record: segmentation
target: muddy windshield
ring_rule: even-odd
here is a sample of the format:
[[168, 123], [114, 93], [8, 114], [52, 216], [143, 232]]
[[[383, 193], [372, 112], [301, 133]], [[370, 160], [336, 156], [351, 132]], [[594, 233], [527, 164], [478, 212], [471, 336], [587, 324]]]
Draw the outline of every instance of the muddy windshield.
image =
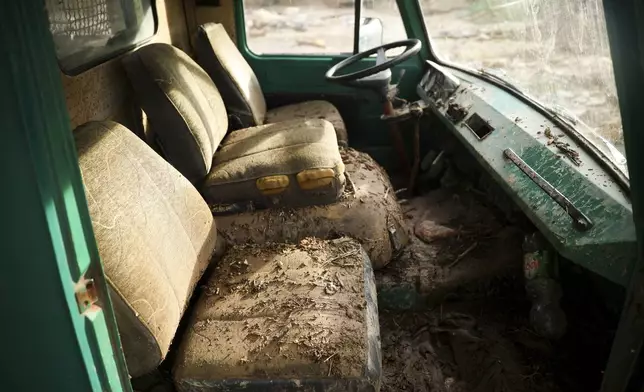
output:
[[565, 118], [625, 172], [622, 126], [603, 10], [602, 0], [569, 0], [561, 1], [525, 0], [423, 0], [423, 8], [426, 26], [436, 55], [441, 59], [500, 77], [540, 102], [561, 118]]

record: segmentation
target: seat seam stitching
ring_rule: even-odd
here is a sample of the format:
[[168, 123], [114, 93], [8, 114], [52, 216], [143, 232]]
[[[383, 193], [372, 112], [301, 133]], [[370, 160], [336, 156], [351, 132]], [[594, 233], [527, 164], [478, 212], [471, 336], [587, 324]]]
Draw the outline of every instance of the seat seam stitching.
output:
[[[181, 227], [193, 250], [195, 258], [197, 258], [197, 252], [195, 246], [190, 237], [185, 227], [176, 210], [172, 207], [163, 193], [140, 162], [133, 160], [139, 167], [146, 177], [152, 184], [157, 193], [161, 195], [160, 199], [163, 200], [164, 205], [166, 205], [173, 214], [178, 221]], [[179, 308], [179, 313], [182, 313], [182, 309], [180, 305], [181, 302], [177, 293], [177, 289], [174, 284], [170, 283], [170, 285], [173, 289], [172, 291], [177, 301], [177, 305]], [[165, 269], [161, 266], [159, 261], [155, 258], [156, 263], [160, 268], [163, 272], [169, 282], [173, 282], [169, 275], [165, 272]], [[127, 145], [126, 147], [128, 152], [136, 157], [139, 157]], [[186, 261], [185, 266], [189, 269], [191, 268]]]
[[[243, 155], [232, 157], [228, 159], [222, 161], [218, 161], [216, 156], [213, 162], [213, 166], [218, 166], [221, 164], [227, 163], [231, 161], [243, 158], [251, 157], [255, 155], [277, 150], [282, 149], [286, 149], [294, 147], [308, 146], [312, 146], [321, 145], [325, 147], [320, 150], [326, 150], [324, 149], [335, 151], [335, 149], [328, 147], [327, 144], [319, 142], [303, 142], [301, 143], [288, 145], [286, 146], [275, 147]], [[213, 171], [214, 167], [210, 170]], [[222, 152], [218, 153], [222, 155]]]
[[[206, 164], [205, 166], [206, 158], [204, 155], [203, 149], [199, 145], [197, 137], [181, 112], [177, 107], [174, 101], [156, 81], [154, 81], [154, 84], [161, 92], [166, 98], [168, 102], [172, 105], [176, 112], [182, 120], [192, 137], [193, 141], [202, 157], [204, 164], [201, 165], [206, 172]], [[137, 57], [145, 69], [146, 69], [149, 73], [150, 69], [146, 63], [141, 55], [137, 53], [139, 55], [135, 57]], [[210, 160], [212, 163], [212, 158]]]
[[[225, 71], [229, 78], [238, 90], [243, 92], [243, 90], [233, 77], [216, 52], [216, 50], [211, 46], [215, 58], [217, 62], [221, 65], [221, 68]], [[255, 116], [250, 99], [247, 99], [247, 105], [251, 113], [256, 124], [260, 125], [261, 123], [265, 122], [265, 119], [267, 110], [265, 110], [264, 119], [259, 119]], [[251, 69], [251, 73], [256, 81], [257, 81], [256, 75], [248, 63], [245, 64]], [[264, 101], [264, 106], [266, 106], [264, 95], [260, 85], [259, 87], [260, 89], [261, 96]], [[210, 40], [209, 35], [206, 31], [206, 35], [209, 42]], [[259, 86], [259, 82], [257, 83]]]

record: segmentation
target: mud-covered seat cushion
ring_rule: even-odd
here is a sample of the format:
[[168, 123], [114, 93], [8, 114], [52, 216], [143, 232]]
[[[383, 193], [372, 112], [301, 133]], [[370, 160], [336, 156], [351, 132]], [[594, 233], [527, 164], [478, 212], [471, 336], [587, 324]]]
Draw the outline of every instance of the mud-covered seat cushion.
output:
[[326, 204], [336, 201], [343, 191], [345, 181], [343, 164], [332, 125], [324, 120], [295, 120], [273, 124], [268, 124], [231, 133], [224, 139], [214, 158], [212, 168], [202, 187], [202, 192], [210, 204], [228, 204], [253, 202], [262, 207], [281, 205], [290, 207], [311, 205]]
[[379, 391], [381, 368], [379, 328], [374, 279], [369, 259], [357, 241], [347, 238], [329, 241], [308, 238], [296, 245], [274, 244], [241, 246], [230, 249], [210, 278], [195, 308], [187, 330], [181, 340], [173, 372], [175, 384], [179, 391], [283, 391], [287, 390], [334, 391]]
[[404, 218], [387, 174], [369, 155], [349, 148], [340, 151], [345, 165], [346, 186], [343, 194], [337, 202], [321, 206], [312, 206], [296, 209], [275, 208], [218, 217], [217, 222], [219, 232], [229, 244], [261, 243], [285, 241], [297, 242], [306, 237], [333, 238], [342, 235], [357, 239], [363, 246], [376, 269], [386, 266], [394, 255], [407, 245], [409, 237], [404, 224]]
[[271, 123], [299, 118], [325, 119], [332, 123], [340, 146], [348, 146], [348, 137], [345, 124], [337, 108], [328, 101], [310, 101], [277, 108], [268, 111], [262, 89], [254, 72], [235, 45], [221, 24], [213, 23], [208, 23], [199, 27], [195, 39], [195, 50], [197, 59], [199, 63], [212, 79], [221, 93], [227, 109], [232, 129], [241, 129]]
[[348, 136], [345, 124], [338, 110], [334, 105], [327, 101], [319, 100], [315, 100], [278, 107], [267, 111], [265, 119], [265, 123], [274, 123], [291, 119], [303, 118], [308, 119], [324, 119], [330, 122], [333, 126], [335, 130], [338, 143], [341, 147], [346, 147], [348, 143]]

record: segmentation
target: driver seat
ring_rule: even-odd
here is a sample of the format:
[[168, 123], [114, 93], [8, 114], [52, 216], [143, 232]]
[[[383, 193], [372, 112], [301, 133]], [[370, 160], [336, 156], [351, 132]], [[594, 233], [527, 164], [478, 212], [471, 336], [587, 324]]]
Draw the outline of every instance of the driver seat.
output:
[[339, 147], [348, 147], [348, 136], [345, 124], [337, 108], [328, 101], [317, 100], [288, 105], [268, 110], [261, 87], [255, 74], [221, 24], [208, 23], [199, 27], [195, 40], [195, 51], [198, 62], [214, 82], [221, 94], [227, 110], [231, 129], [237, 129], [258, 126], [267, 123], [275, 123], [295, 119], [323, 119], [328, 121], [334, 126]]

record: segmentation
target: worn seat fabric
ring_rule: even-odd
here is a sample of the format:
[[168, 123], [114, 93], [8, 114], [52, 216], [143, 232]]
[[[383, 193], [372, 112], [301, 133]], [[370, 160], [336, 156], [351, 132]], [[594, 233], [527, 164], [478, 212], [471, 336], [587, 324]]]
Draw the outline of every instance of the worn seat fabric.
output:
[[268, 111], [261, 87], [255, 74], [226, 32], [222, 24], [208, 23], [199, 27], [195, 40], [195, 51], [200, 64], [219, 88], [235, 129], [249, 127], [296, 118], [319, 118], [329, 120], [334, 126], [339, 146], [348, 146], [348, 137], [345, 124], [337, 108], [327, 101], [312, 101], [280, 107]]
[[167, 160], [193, 183], [198, 183], [209, 173], [212, 166], [212, 158], [219, 144], [226, 134], [228, 123], [224, 104], [218, 91], [206, 73], [185, 53], [170, 45], [159, 43], [145, 46], [125, 57], [123, 63], [141, 106], [146, 113], [157, 142]]
[[343, 119], [335, 106], [328, 101], [318, 100], [310, 101], [278, 107], [267, 111], [265, 119], [265, 123], [275, 123], [292, 119], [302, 118], [315, 119], [324, 119], [330, 122], [334, 127], [339, 145], [343, 147], [347, 146], [348, 137]]
[[313, 205], [335, 201], [344, 186], [342, 163], [333, 127], [329, 122], [317, 119], [309, 120], [302, 119], [252, 128], [230, 134], [221, 145], [228, 128], [227, 114], [219, 91], [207, 74], [186, 54], [170, 45], [158, 43], [144, 46], [126, 57], [123, 63], [142, 107], [148, 117], [162, 151], [169, 162], [201, 189], [203, 195], [210, 204], [234, 203], [245, 201], [258, 203], [260, 207]]
[[121, 125], [113, 122], [92, 122], [77, 128], [74, 133], [84, 185], [95, 236], [108, 283], [130, 376], [139, 376], [156, 368], [166, 355], [196, 283], [206, 268], [215, 248], [216, 228], [208, 206], [190, 182], [131, 132]]
[[230, 249], [210, 278], [195, 307], [189, 328], [182, 337], [173, 371], [173, 378], [178, 391], [194, 392], [242, 390], [252, 392], [297, 390], [316, 391], [379, 391], [381, 368], [379, 326], [373, 272], [368, 258], [357, 241], [345, 238], [328, 242], [310, 238], [296, 245], [274, 244], [241, 246]]
[[344, 165], [338, 152], [338, 147], [332, 126], [327, 120], [293, 120], [285, 122], [265, 125], [247, 129], [243, 132], [233, 132], [225, 138], [213, 160], [213, 168], [203, 184], [203, 193], [210, 203], [241, 203], [251, 201], [261, 206], [280, 205], [299, 206], [327, 204], [337, 200], [345, 186]]

